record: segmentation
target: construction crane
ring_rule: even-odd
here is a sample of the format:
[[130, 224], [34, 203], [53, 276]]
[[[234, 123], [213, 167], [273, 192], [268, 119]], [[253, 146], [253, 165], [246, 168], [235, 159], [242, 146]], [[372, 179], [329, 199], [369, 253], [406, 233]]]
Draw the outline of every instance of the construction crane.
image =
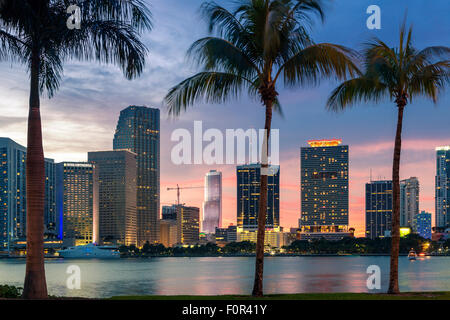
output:
[[180, 205], [180, 190], [183, 189], [191, 189], [204, 188], [204, 186], [196, 186], [184, 187], [180, 187], [177, 183], [177, 186], [172, 188], [168, 187], [167, 189], [168, 191], [173, 190], [177, 190], [177, 205]]

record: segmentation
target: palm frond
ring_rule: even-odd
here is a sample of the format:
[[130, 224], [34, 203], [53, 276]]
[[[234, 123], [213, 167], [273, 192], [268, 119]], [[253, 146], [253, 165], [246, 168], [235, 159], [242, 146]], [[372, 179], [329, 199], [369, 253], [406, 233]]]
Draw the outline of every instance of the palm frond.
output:
[[201, 72], [191, 77], [186, 79], [171, 89], [164, 99], [165, 103], [168, 108], [169, 114], [176, 116], [188, 106], [192, 106], [196, 102], [201, 101], [207, 103], [223, 103], [234, 97], [237, 98], [241, 92], [244, 89], [252, 84], [248, 79], [233, 74], [220, 72]]
[[317, 84], [321, 78], [335, 75], [336, 77], [341, 79], [346, 77], [347, 75], [354, 76], [358, 74], [359, 70], [355, 62], [356, 53], [352, 50], [342, 46], [325, 43], [310, 46], [293, 55], [285, 64], [280, 67], [277, 77], [282, 73], [284, 77], [284, 82], [288, 85], [294, 86], [298, 84]]

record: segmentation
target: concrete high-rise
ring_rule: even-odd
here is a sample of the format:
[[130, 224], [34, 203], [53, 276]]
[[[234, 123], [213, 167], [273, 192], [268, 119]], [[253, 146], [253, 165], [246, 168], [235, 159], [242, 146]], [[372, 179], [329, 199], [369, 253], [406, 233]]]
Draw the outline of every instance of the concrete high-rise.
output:
[[[256, 229], [258, 225], [257, 217], [258, 213], [260, 194], [261, 168], [261, 164], [250, 164], [246, 165], [237, 166], [237, 226], [246, 229]], [[268, 181], [266, 223], [266, 228], [271, 229], [279, 226], [280, 202], [280, 166], [269, 166]]]
[[206, 174], [205, 179], [205, 184], [203, 208], [203, 218], [202, 231], [206, 233], [215, 233], [215, 229], [221, 227], [222, 215], [222, 173], [215, 170], [212, 170]]
[[[0, 138], [0, 250], [6, 250], [10, 251], [11, 245], [15, 240], [26, 240], [26, 148], [10, 139], [11, 138]], [[45, 236], [57, 236], [56, 223], [56, 206], [55, 167], [54, 160], [45, 158], [45, 196], [44, 219]]]
[[99, 242], [98, 235], [98, 179], [94, 164], [83, 162], [63, 162], [56, 165], [56, 174], [57, 178], [56, 182], [57, 192], [57, 210], [59, 213], [59, 218], [58, 227], [60, 238], [65, 240], [65, 245], [69, 246], [78, 245], [82, 245]]
[[332, 240], [338, 239], [344, 237], [348, 231], [349, 195], [348, 187], [349, 185], [349, 148], [345, 145], [341, 145], [342, 141], [338, 139], [330, 140], [314, 140], [308, 141], [309, 147], [302, 147], [301, 150], [301, 222], [301, 233], [306, 238], [319, 238], [323, 237]]
[[400, 181], [400, 227], [409, 227], [413, 229], [414, 220], [417, 214], [419, 214], [419, 180], [415, 177], [411, 177], [411, 178]]
[[159, 241], [159, 224], [160, 180], [160, 110], [158, 109], [141, 106], [131, 106], [121, 111], [114, 137], [113, 146], [114, 150], [121, 150], [126, 149], [135, 153], [137, 157], [137, 229], [138, 245], [141, 246], [146, 242], [155, 243]]
[[435, 189], [435, 226], [440, 229], [444, 229], [450, 226], [450, 146], [444, 146], [436, 148], [436, 166]]
[[97, 173], [98, 181], [93, 182], [98, 184], [99, 210], [99, 241], [102, 243], [110, 243], [118, 245], [137, 245], [137, 238], [136, 181], [136, 154], [127, 150], [121, 150], [119, 151], [110, 151], [88, 152], [88, 162], [94, 164]]
[[365, 198], [366, 202], [366, 237], [372, 239], [385, 236], [385, 231], [390, 231], [392, 224], [392, 209], [393, 205], [392, 190], [392, 181], [388, 180], [383, 180], [381, 181], [372, 181], [366, 184], [366, 194]]

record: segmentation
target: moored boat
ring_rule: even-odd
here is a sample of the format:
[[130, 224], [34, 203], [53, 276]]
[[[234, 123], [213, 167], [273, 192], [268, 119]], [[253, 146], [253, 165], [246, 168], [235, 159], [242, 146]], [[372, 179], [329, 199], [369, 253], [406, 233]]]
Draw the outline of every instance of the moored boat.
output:
[[86, 245], [71, 247], [58, 251], [59, 256], [65, 258], [72, 258], [81, 259], [90, 258], [105, 259], [109, 259], [120, 258], [120, 254], [117, 247], [111, 246], [100, 246], [92, 243]]

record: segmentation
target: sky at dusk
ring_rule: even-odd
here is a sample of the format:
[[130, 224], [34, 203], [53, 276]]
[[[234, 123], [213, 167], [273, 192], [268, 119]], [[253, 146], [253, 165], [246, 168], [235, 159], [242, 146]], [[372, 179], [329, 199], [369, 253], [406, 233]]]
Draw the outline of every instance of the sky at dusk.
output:
[[[45, 98], [41, 101], [45, 156], [60, 161], [82, 161], [87, 159], [87, 151], [112, 150], [113, 135], [120, 110], [130, 105], [144, 105], [161, 109], [161, 205], [176, 202], [176, 192], [166, 191], [167, 187], [203, 185], [204, 174], [213, 168], [223, 172], [223, 226], [236, 222], [236, 170], [234, 165], [173, 165], [170, 157], [171, 149], [176, 143], [170, 140], [171, 133], [179, 127], [193, 131], [193, 120], [203, 120], [203, 128], [233, 129], [261, 128], [264, 123], [264, 110], [258, 101], [250, 100], [246, 96], [223, 105], [197, 105], [176, 119], [170, 119], [162, 103], [163, 98], [170, 87], [197, 71], [185, 58], [185, 53], [194, 40], [207, 35], [207, 28], [198, 11], [202, 0], [153, 0], [148, 3], [153, 14], [154, 30], [142, 37], [150, 50], [144, 74], [137, 80], [127, 81], [116, 67], [76, 61], [67, 63], [61, 88], [52, 100]], [[281, 223], [284, 227], [296, 227], [300, 212], [300, 146], [306, 146], [309, 139], [339, 138], [349, 147], [350, 167], [350, 224], [360, 236], [364, 234], [364, 184], [368, 181], [371, 168], [373, 179], [390, 179], [396, 118], [396, 110], [391, 100], [378, 104], [358, 105], [344, 113], [335, 114], [325, 110], [326, 99], [338, 82], [324, 80], [319, 87], [277, 88], [285, 117], [274, 115], [273, 128], [280, 129]], [[361, 50], [361, 44], [375, 36], [394, 46], [397, 42], [398, 30], [406, 12], [414, 28], [414, 45], [419, 49], [432, 45], [450, 45], [450, 21], [448, 17], [450, 1], [446, 0], [368, 0], [337, 0], [327, 2], [325, 24], [318, 22], [313, 27], [313, 37], [316, 42], [331, 42]], [[407, 106], [404, 121], [401, 178], [418, 177], [420, 184], [420, 209], [434, 213], [435, 146], [450, 145], [450, 94], [448, 88], [436, 105], [420, 97]], [[24, 68], [7, 62], [0, 62], [1, 79], [0, 84], [0, 136], [8, 137], [26, 146], [26, 124], [28, 101], [29, 80]], [[381, 7], [381, 30], [366, 29], [366, 9], [371, 3]], [[203, 189], [182, 190], [181, 201], [189, 205], [202, 207]], [[233, 1], [216, 1], [227, 7]]]

